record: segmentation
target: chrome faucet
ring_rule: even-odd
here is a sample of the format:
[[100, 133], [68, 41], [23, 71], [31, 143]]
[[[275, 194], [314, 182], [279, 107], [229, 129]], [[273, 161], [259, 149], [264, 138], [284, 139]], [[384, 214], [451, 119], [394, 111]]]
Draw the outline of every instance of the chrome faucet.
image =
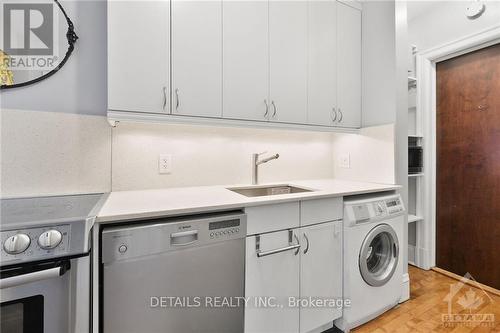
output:
[[258, 166], [261, 164], [266, 163], [272, 160], [277, 159], [279, 158], [279, 154], [276, 154], [266, 158], [259, 160], [259, 156], [268, 152], [263, 152], [261, 153], [256, 153], [252, 154], [252, 184], [254, 185], [258, 184]]

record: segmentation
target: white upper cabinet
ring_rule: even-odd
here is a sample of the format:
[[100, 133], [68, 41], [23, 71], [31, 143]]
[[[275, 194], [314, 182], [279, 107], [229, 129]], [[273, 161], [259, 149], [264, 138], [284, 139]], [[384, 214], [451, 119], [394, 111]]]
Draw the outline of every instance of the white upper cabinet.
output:
[[182, 115], [212, 117], [222, 117], [222, 1], [198, 1], [172, 0], [172, 88], [172, 115]]
[[[266, 122], [281, 127], [301, 125], [351, 128], [359, 128], [361, 124], [362, 51], [361, 44], [361, 6], [333, 0], [269, 0], [257, 1], [207, 0], [117, 1], [109, 0], [108, 5], [108, 110], [170, 114], [193, 122], [214, 121], [206, 118], [215, 118], [228, 123], [235, 120], [248, 125]], [[119, 112], [109, 112], [121, 117]]]
[[337, 82], [337, 99], [338, 103], [337, 112], [337, 126], [359, 128], [361, 124], [361, 113], [362, 69], [362, 62], [361, 57], [362, 53], [362, 49], [361, 11], [339, 2], [337, 4], [337, 26], [338, 30], [337, 35], [338, 63]]
[[337, 18], [336, 5], [336, 0], [319, 1], [315, 0], [309, 0], [309, 17], [308, 21], [309, 27], [308, 50], [309, 54], [308, 63], [308, 123], [314, 125], [337, 126], [335, 110], [337, 106], [337, 27], [336, 22]]
[[169, 85], [170, 77], [169, 71], [170, 65], [169, 53], [170, 5], [169, 1], [144, 1], [139, 2], [125, 1], [108, 1], [108, 109], [113, 110], [161, 113], [169, 113], [169, 103], [170, 89]]
[[223, 0], [223, 101], [223, 118], [258, 120], [264, 122], [269, 114], [269, 41], [268, 18], [268, 1], [245, 1]]
[[308, 23], [307, 10], [308, 5], [307, 1], [269, 1], [270, 65], [270, 97], [271, 101], [270, 112], [270, 120], [281, 122], [306, 124], [307, 120], [307, 32]]

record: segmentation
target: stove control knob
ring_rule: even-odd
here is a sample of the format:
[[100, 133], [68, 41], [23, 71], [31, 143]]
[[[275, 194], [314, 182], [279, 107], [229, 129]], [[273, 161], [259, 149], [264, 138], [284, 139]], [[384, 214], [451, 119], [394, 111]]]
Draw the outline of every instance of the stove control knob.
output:
[[30, 238], [29, 236], [25, 234], [20, 233], [15, 235], [14, 235], [6, 239], [3, 246], [5, 251], [9, 254], [19, 254], [25, 251], [29, 246], [31, 242]]
[[40, 235], [38, 239], [38, 243], [41, 248], [46, 250], [55, 248], [56, 247], [61, 243], [62, 239], [62, 233], [57, 230], [52, 229], [44, 232]]

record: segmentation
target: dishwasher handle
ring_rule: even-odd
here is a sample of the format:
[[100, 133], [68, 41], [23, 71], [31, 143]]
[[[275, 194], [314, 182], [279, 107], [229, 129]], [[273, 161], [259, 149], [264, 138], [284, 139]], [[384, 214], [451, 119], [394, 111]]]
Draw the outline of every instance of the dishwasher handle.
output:
[[170, 234], [170, 244], [174, 246], [184, 246], [188, 245], [193, 244], [198, 241], [198, 230], [190, 230], [188, 231], [178, 232]]

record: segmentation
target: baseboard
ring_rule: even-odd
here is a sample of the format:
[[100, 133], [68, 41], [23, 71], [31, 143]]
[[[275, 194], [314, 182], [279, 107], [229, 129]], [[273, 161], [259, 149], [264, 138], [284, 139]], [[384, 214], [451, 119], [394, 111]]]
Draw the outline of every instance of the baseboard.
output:
[[407, 273], [403, 274], [402, 282], [402, 286], [401, 297], [399, 301], [399, 303], [402, 303], [410, 299], [410, 280], [409, 275], [410, 274]]
[[[500, 290], [494, 288], [483, 284], [473, 280], [464, 280], [465, 283], [474, 287], [482, 289], [495, 295], [500, 296]], [[434, 267], [430, 269], [432, 270], [439, 273], [456, 280], [461, 280], [464, 278], [463, 277], [459, 275], [445, 270], [437, 267]]]

